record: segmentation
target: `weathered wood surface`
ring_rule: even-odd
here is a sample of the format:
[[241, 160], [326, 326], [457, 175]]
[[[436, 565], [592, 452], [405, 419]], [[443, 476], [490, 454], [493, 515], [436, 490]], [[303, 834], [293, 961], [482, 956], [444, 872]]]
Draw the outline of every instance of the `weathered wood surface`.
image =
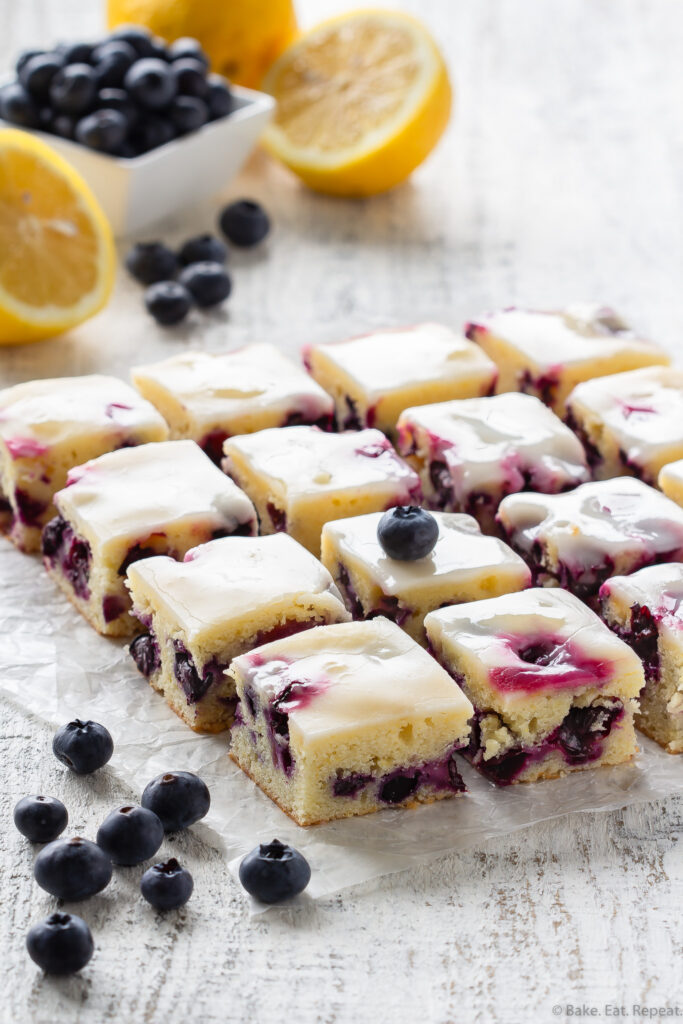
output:
[[[450, 58], [458, 88], [458, 113], [445, 143], [409, 186], [372, 202], [343, 204], [310, 195], [260, 155], [225, 195], [253, 194], [266, 202], [277, 226], [266, 253], [233, 257], [235, 291], [226, 314], [207, 315], [195, 327], [162, 334], [141, 313], [139, 290], [121, 277], [112, 307], [96, 321], [55, 344], [0, 353], [0, 381], [106, 369], [125, 375], [129, 364], [192, 344], [214, 347], [270, 338], [293, 350], [308, 339], [338, 337], [369, 324], [437, 316], [456, 322], [483, 307], [517, 301], [547, 305], [579, 298], [613, 302], [652, 335], [681, 350], [683, 255], [683, 8], [668, 0], [459, 0], [394, 1], [428, 19]], [[219, 855], [189, 835], [166, 845], [191, 867], [197, 892], [185, 911], [161, 920], [136, 898], [138, 870], [118, 871], [112, 888], [81, 908], [96, 933], [97, 955], [79, 978], [45, 980], [24, 954], [24, 932], [54, 904], [30, 879], [31, 854], [10, 824], [11, 807], [25, 792], [53, 792], [69, 805], [73, 827], [91, 836], [106, 810], [129, 795], [105, 772], [93, 780], [79, 780], [58, 769], [49, 751], [50, 731], [12, 708], [3, 708], [0, 764], [3, 827], [0, 831], [0, 1016], [1, 1022], [167, 1024], [245, 1022], [458, 1022], [478, 1019], [489, 1024], [565, 1020], [565, 1004], [663, 1006], [683, 1006], [681, 799], [610, 814], [572, 816], [306, 908], [252, 920]], [[4, 63], [20, 48], [98, 32], [102, 5], [78, 0], [2, 0]], [[215, 202], [169, 225], [172, 240], [211, 225]], [[300, 0], [307, 23], [348, 4]]]

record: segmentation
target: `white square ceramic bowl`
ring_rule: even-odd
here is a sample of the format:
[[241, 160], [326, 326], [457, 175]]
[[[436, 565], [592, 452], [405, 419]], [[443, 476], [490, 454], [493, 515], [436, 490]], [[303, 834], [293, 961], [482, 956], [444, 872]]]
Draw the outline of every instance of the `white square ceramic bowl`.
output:
[[242, 166], [272, 115], [276, 103], [269, 95], [242, 87], [231, 86], [236, 108], [226, 117], [210, 123], [196, 132], [184, 136], [138, 157], [126, 159], [101, 154], [74, 142], [49, 134], [37, 131], [31, 133], [44, 139], [79, 171], [95, 193], [117, 236], [123, 236], [145, 230], [149, 225], [178, 210], [207, 198], [225, 186]]

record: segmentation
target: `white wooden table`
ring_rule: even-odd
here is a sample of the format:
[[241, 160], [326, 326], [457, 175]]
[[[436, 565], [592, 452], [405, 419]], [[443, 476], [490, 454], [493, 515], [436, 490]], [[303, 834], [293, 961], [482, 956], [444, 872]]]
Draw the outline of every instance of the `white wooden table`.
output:
[[[121, 275], [111, 307], [91, 324], [52, 344], [0, 352], [0, 382], [105, 369], [125, 375], [130, 363], [192, 345], [215, 348], [269, 338], [294, 351], [306, 340], [339, 337], [370, 324], [438, 317], [455, 323], [485, 307], [516, 302], [549, 305], [579, 298], [612, 302], [654, 337], [680, 349], [683, 320], [683, 8], [672, 0], [393, 0], [427, 19], [448, 55], [458, 88], [458, 114], [441, 148], [408, 186], [370, 202], [341, 203], [311, 195], [260, 154], [224, 196], [253, 195], [265, 202], [276, 228], [265, 252], [233, 256], [235, 290], [228, 309], [164, 334], [144, 316], [139, 290]], [[492, 1024], [572, 1019], [565, 1006], [634, 1006], [683, 1008], [681, 798], [612, 814], [573, 816], [309, 907], [253, 919], [219, 856], [189, 834], [166, 844], [195, 874], [196, 893], [186, 910], [159, 920], [137, 897], [137, 872], [118, 871], [113, 886], [86, 906], [96, 939], [96, 957], [79, 977], [45, 980], [24, 953], [24, 934], [54, 903], [31, 881], [31, 854], [11, 825], [11, 806], [25, 792], [51, 792], [68, 803], [73, 828], [91, 836], [107, 809], [129, 796], [105, 771], [87, 781], [59, 771], [49, 751], [50, 731], [12, 708], [3, 708], [0, 769], [3, 816], [0, 834], [0, 1021], [9, 1024], [274, 1022], [459, 1022], [477, 1019]], [[81, 0], [2, 0], [1, 57], [6, 64], [20, 48], [97, 34], [102, 5]], [[216, 201], [169, 225], [164, 237], [174, 241], [212, 225]], [[302, 20], [308, 24], [348, 3], [300, 0]]]

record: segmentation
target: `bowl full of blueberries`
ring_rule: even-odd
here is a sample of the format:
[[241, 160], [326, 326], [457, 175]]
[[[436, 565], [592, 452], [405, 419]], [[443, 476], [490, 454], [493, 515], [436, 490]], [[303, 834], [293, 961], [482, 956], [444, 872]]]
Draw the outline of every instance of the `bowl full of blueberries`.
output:
[[0, 117], [9, 126], [40, 134], [83, 175], [98, 198], [117, 236], [137, 231], [179, 209], [198, 202], [224, 187], [242, 165], [273, 112], [274, 100], [263, 93], [231, 85], [224, 77], [211, 72], [208, 58], [195, 38], [180, 38], [168, 44], [139, 26], [122, 26], [97, 42], [60, 43], [50, 50], [28, 50], [19, 55], [12, 72], [0, 89]]

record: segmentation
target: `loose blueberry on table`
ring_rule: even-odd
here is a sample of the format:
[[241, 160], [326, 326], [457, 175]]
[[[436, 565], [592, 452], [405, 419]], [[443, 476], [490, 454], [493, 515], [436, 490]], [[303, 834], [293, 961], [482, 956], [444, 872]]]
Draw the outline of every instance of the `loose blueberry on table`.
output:
[[167, 772], [157, 777], [146, 786], [141, 799], [142, 806], [154, 812], [161, 820], [165, 833], [174, 832], [188, 827], [207, 815], [210, 804], [210, 794], [208, 788], [201, 778], [192, 773], [184, 771]]
[[19, 832], [31, 841], [39, 843], [49, 843], [56, 839], [64, 830], [68, 821], [68, 811], [62, 802], [55, 798], [39, 795], [23, 797], [16, 805], [13, 814], [14, 823]]
[[158, 816], [147, 808], [133, 805], [124, 805], [112, 811], [100, 826], [96, 838], [97, 844], [111, 859], [114, 864], [129, 866], [136, 865], [154, 856], [161, 845], [164, 835], [164, 828]]
[[192, 305], [192, 296], [186, 287], [176, 281], [161, 281], [149, 286], [145, 293], [145, 304], [148, 311], [161, 326], [170, 326], [178, 323], [186, 317]]
[[[216, 237], [208, 233], [189, 238], [183, 243], [178, 251], [178, 260], [182, 266], [208, 261], [215, 263], [225, 263], [228, 257], [228, 250], [225, 244]], [[166, 273], [166, 277], [171, 276]]]
[[188, 265], [179, 275], [179, 281], [190, 293], [197, 306], [205, 308], [219, 304], [230, 295], [232, 284], [229, 276], [221, 263], [207, 260]]
[[143, 874], [140, 885], [141, 893], [144, 899], [152, 906], [159, 910], [167, 910], [179, 908], [188, 901], [193, 891], [193, 879], [189, 871], [181, 866], [174, 857], [167, 861], [153, 865]]
[[70, 839], [58, 839], [48, 844], [38, 855], [34, 863], [34, 877], [39, 886], [49, 893], [61, 899], [73, 901], [85, 899], [104, 889], [110, 882], [112, 875], [112, 862], [107, 853], [94, 843], [80, 837], [74, 837]]
[[54, 736], [52, 745], [55, 756], [77, 774], [89, 774], [99, 769], [109, 761], [113, 752], [113, 740], [107, 729], [99, 723], [76, 719], [60, 728]]
[[174, 252], [164, 244], [158, 241], [137, 243], [130, 249], [125, 259], [125, 266], [129, 273], [143, 285], [149, 285], [173, 278], [178, 268], [178, 260]]
[[228, 204], [221, 212], [219, 216], [219, 226], [226, 238], [235, 245], [243, 247], [251, 247], [261, 242], [268, 234], [270, 230], [270, 221], [266, 212], [258, 202], [250, 199], [241, 199]]
[[97, 44], [81, 43], [56, 46], [52, 52], [28, 51], [20, 55], [15, 67], [17, 78], [0, 91], [0, 115], [8, 122], [27, 128], [35, 128], [76, 141], [92, 149], [118, 157], [133, 158], [232, 113], [233, 99], [228, 83], [222, 76], [209, 73], [209, 60], [196, 39], [182, 38], [169, 45], [139, 27], [119, 28]]
[[269, 844], [262, 844], [244, 857], [239, 868], [240, 882], [248, 893], [263, 903], [272, 904], [297, 895], [305, 889], [311, 877], [311, 869], [303, 854], [274, 838]]
[[88, 925], [78, 916], [65, 913], [54, 913], [29, 930], [26, 941], [27, 950], [32, 960], [47, 974], [64, 975], [72, 974], [85, 966], [91, 958], [94, 950], [94, 942]]
[[425, 557], [431, 553], [437, 541], [439, 530], [437, 521], [433, 515], [418, 506], [398, 506], [385, 513], [377, 526], [377, 536], [380, 544], [387, 555], [392, 558], [403, 561], [414, 561]]

